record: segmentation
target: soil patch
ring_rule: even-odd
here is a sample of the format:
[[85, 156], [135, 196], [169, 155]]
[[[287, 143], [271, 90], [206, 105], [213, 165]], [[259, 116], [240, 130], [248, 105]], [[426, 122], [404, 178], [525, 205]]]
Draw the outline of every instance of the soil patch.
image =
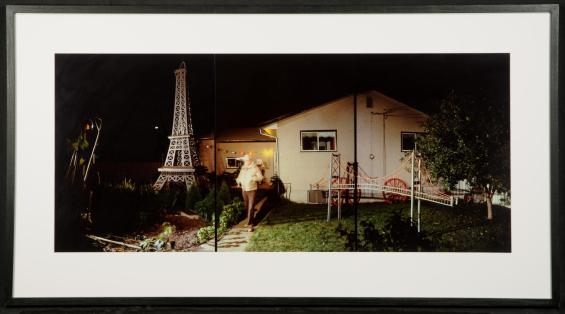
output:
[[[197, 215], [192, 215], [182, 212], [178, 213], [170, 213], [162, 215], [158, 221], [148, 227], [131, 234], [121, 235], [108, 234], [102, 235], [95, 235], [103, 238], [131, 245], [139, 246], [142, 240], [148, 238], [157, 237], [163, 230], [162, 224], [167, 222], [175, 226], [175, 230], [169, 238], [169, 244], [161, 251], [191, 251], [198, 246], [197, 239], [197, 231], [208, 224]], [[94, 245], [98, 250], [108, 252], [131, 252], [140, 251], [133, 248], [122, 245], [100, 241], [94, 241]]]

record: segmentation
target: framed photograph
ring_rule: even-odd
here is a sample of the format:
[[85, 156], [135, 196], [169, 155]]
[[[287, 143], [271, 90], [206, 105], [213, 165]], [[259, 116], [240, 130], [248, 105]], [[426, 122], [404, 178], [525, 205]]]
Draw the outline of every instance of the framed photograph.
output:
[[347, 307], [391, 307], [423, 311], [455, 309], [504, 311], [519, 308], [551, 312], [562, 310], [562, 272], [559, 228], [563, 228], [559, 188], [560, 135], [558, 46], [559, 5], [443, 5], [394, 6], [347, 4], [287, 6], [275, 4], [247, 5], [226, 3], [171, 6], [6, 6], [5, 103], [2, 107], [2, 222], [2, 289], [6, 307], [101, 306], [220, 306], [229, 311], [248, 311], [250, 307], [312, 306], [347, 311]]

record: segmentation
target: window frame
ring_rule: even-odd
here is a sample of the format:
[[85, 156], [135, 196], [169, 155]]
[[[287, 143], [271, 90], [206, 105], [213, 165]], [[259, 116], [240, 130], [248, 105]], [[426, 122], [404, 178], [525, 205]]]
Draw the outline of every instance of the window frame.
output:
[[[237, 165], [238, 163], [238, 162], [237, 158], [240, 158], [238, 157], [230, 157], [229, 156], [225, 157], [226, 159], [226, 165], [225, 169], [238, 169], [242, 166], [241, 165]], [[234, 167], [229, 166], [229, 159], [234, 159], [236, 163], [236, 166]], [[240, 162], [242, 163], [243, 162], [239, 161]]]
[[[337, 129], [321, 129], [317, 130], [300, 130], [299, 135], [299, 140], [300, 152], [337, 152], [338, 142]], [[303, 133], [307, 133], [310, 132], [314, 132], [318, 133], [323, 132], [334, 132], [335, 134], [334, 139], [335, 137], [335, 142], [334, 149], [332, 150], [320, 150], [319, 147], [319, 135], [317, 136], [318, 144], [318, 149], [316, 150], [304, 150], [303, 147], [302, 135]]]
[[403, 141], [404, 143], [403, 136], [405, 134], [414, 134], [414, 144], [416, 141], [416, 139], [419, 135], [424, 134], [425, 134], [425, 132], [411, 131], [401, 131], [400, 146], [400, 151], [403, 152], [411, 152], [412, 150], [413, 149], [408, 150], [404, 150], [403, 147]]

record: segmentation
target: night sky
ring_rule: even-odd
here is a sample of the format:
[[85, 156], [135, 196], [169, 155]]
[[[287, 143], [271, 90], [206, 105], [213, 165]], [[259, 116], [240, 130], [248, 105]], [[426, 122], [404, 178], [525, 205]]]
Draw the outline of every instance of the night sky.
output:
[[168, 146], [167, 135], [171, 133], [175, 82], [174, 71], [183, 60], [187, 63], [188, 90], [192, 106], [192, 116], [196, 137], [235, 127], [252, 127], [279, 116], [298, 111], [359, 91], [374, 89], [429, 114], [437, 109], [437, 101], [453, 90], [458, 94], [483, 95], [499, 105], [509, 108], [509, 54], [444, 54], [410, 55], [394, 54], [372, 55], [118, 55], [57, 54], [55, 59], [56, 79], [56, 136], [57, 160], [66, 159], [67, 139], [75, 137], [84, 121], [89, 118], [101, 117], [104, 124], [97, 153], [102, 161], [160, 161]]

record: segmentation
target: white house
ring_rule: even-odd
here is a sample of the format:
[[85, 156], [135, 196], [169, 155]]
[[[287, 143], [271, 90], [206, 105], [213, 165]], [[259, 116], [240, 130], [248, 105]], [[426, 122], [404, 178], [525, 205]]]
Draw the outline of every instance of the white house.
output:
[[422, 132], [422, 124], [427, 117], [425, 114], [376, 91], [370, 91], [347, 96], [292, 115], [273, 120], [262, 126], [260, 131], [276, 138], [274, 159], [275, 171], [284, 183], [291, 186], [290, 200], [297, 202], [307, 202], [310, 185], [329, 177], [329, 163], [331, 153], [340, 153], [342, 162], [354, 161], [354, 146], [355, 128], [354, 105], [357, 107], [356, 127], [357, 145], [357, 159], [360, 167], [368, 176], [375, 177], [393, 174], [409, 183], [409, 172], [400, 168], [402, 156], [413, 149], [415, 137]]

